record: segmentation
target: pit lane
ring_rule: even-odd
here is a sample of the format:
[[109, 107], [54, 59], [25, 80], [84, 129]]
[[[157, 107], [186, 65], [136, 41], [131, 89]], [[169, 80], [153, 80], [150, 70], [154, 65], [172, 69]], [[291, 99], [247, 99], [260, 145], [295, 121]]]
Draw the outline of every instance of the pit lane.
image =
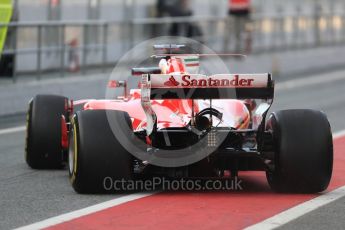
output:
[[[67, 170], [57, 171], [37, 171], [29, 169], [23, 159], [25, 131], [17, 131], [0, 134], [0, 229], [9, 229], [26, 225], [68, 212], [113, 199], [123, 195], [79, 195], [74, 192], [69, 183], [67, 176]], [[275, 99], [272, 110], [295, 108], [309, 108], [323, 110], [327, 114], [332, 126], [332, 131], [336, 132], [345, 129], [344, 115], [345, 111], [345, 99], [344, 95], [345, 89], [345, 71], [340, 71], [319, 75], [303, 77], [304, 81], [290, 84], [282, 83], [281, 89], [277, 83], [277, 89]], [[337, 213], [342, 213], [345, 203], [345, 197], [336, 202], [329, 204], [283, 226], [284, 229], [300, 229], [304, 227], [319, 229], [323, 226], [330, 228], [338, 228], [344, 225], [343, 216]], [[227, 223], [216, 216], [208, 215], [202, 211], [210, 208], [212, 204], [218, 205], [221, 210], [223, 203], [219, 200], [214, 203], [214, 198], [233, 199], [233, 203], [246, 199], [246, 193], [236, 195], [220, 193], [210, 194], [211, 199], [209, 203], [199, 203], [203, 200], [192, 203], [200, 208], [198, 217], [190, 222], [201, 225], [205, 221], [213, 221], [217, 223]], [[271, 195], [266, 183], [260, 176], [245, 176], [251, 198], [257, 195]], [[187, 205], [190, 197], [202, 196], [196, 192], [179, 195], [173, 195], [173, 202]], [[1, 120], [1, 128], [15, 127], [24, 125], [23, 116], [17, 119]], [[171, 215], [178, 213], [181, 217], [185, 213], [170, 203], [164, 197], [159, 201], [160, 206], [165, 204], [174, 209], [167, 214]], [[237, 219], [243, 219], [248, 218], [248, 212], [253, 214], [262, 212], [254, 207], [245, 210], [237, 209], [240, 214]], [[151, 214], [159, 217], [161, 209], [152, 209]], [[326, 79], [322, 81], [312, 81], [316, 78]], [[252, 222], [247, 221], [245, 227]], [[271, 204], [267, 202], [268, 210]], [[166, 227], [171, 225], [166, 222]], [[226, 212], [223, 218], [227, 218]], [[122, 220], [126, 216], [121, 215]], [[143, 201], [138, 200], [140, 205]], [[153, 223], [158, 220], [154, 218]], [[139, 205], [134, 207], [143, 207]], [[275, 210], [278, 212], [283, 210]]]

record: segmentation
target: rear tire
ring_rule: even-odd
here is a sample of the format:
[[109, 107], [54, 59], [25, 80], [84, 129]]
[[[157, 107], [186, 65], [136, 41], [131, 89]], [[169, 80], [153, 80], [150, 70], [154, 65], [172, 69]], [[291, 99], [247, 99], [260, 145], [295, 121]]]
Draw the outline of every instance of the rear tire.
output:
[[65, 97], [52, 95], [37, 95], [29, 102], [29, 106], [27, 114], [27, 129], [25, 153], [25, 160], [30, 167], [34, 169], [52, 169], [61, 168], [64, 166], [63, 155], [63, 151], [61, 143], [61, 116], [69, 117], [66, 108], [66, 104], [69, 100]]
[[325, 114], [319, 111], [311, 110], [285, 110], [272, 113], [267, 123], [266, 129], [272, 133], [275, 151], [274, 160], [274, 170], [267, 172], [267, 179], [272, 189], [278, 192], [315, 193], [323, 191], [328, 187], [332, 175], [333, 159], [333, 148], [332, 135], [330, 125]]
[[[133, 135], [130, 118], [126, 112], [118, 111], [92, 110], [77, 112], [73, 118], [72, 123], [72, 129], [70, 137], [69, 164], [70, 180], [75, 191], [79, 193], [100, 193], [113, 191], [111, 184], [116, 180], [131, 180], [133, 171], [133, 157], [121, 144], [114, 135], [108, 122], [107, 115], [115, 116], [123, 120], [128, 133], [124, 134], [129, 136]], [[105, 181], [109, 184], [104, 185]], [[106, 177], [110, 180], [105, 180]]]

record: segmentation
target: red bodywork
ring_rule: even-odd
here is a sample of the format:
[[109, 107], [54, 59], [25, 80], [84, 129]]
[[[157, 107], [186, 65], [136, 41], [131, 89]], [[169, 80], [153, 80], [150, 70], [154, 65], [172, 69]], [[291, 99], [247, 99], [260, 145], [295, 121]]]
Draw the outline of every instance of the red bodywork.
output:
[[[83, 109], [86, 110], [115, 110], [126, 111], [132, 119], [133, 130], [140, 130], [145, 128], [146, 124], [146, 116], [141, 105], [141, 89], [132, 89], [126, 99], [114, 100], [82, 100], [74, 102], [74, 105], [84, 104]], [[184, 127], [190, 122], [192, 114], [192, 108], [193, 102], [189, 99], [176, 99], [174, 100], [151, 100], [152, 107], [157, 116], [157, 124], [158, 128], [177, 127]], [[238, 129], [244, 129], [248, 128], [250, 118], [250, 114], [245, 103], [242, 100], [219, 99], [215, 100], [212, 100], [212, 107], [223, 113], [223, 119], [219, 126], [232, 127]], [[167, 73], [178, 72], [185, 72], [185, 69], [180, 58], [172, 58], [167, 63]], [[202, 110], [202, 109], [210, 107], [209, 100], [194, 100], [194, 112], [196, 113]]]
[[[158, 128], [177, 127], [183, 127], [190, 123], [192, 111], [192, 100], [152, 100], [152, 106], [158, 118]], [[132, 119], [133, 130], [140, 130], [146, 126], [146, 116], [141, 106], [140, 91], [139, 89], [136, 93], [130, 94], [131, 98], [127, 101], [121, 100], [91, 100], [84, 104], [84, 110], [115, 110], [126, 111]], [[250, 117], [249, 111], [243, 101], [237, 100], [218, 100], [213, 102], [213, 107], [217, 109], [221, 112], [223, 112], [223, 125], [221, 126], [230, 125], [227, 127], [232, 127], [238, 129], [244, 129], [248, 128]], [[205, 101], [198, 101], [194, 106], [194, 110], [196, 113], [202, 109], [200, 108], [206, 108], [209, 104]]]

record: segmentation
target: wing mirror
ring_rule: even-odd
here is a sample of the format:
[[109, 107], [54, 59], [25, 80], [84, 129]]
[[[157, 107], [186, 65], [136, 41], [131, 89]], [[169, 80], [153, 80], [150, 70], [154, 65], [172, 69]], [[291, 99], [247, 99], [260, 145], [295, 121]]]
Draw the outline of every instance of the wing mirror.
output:
[[110, 80], [108, 83], [108, 88], [123, 88], [123, 92], [122, 96], [117, 96], [117, 100], [118, 99], [124, 100], [128, 98], [127, 81], [123, 80], [119, 81], [115, 80]]

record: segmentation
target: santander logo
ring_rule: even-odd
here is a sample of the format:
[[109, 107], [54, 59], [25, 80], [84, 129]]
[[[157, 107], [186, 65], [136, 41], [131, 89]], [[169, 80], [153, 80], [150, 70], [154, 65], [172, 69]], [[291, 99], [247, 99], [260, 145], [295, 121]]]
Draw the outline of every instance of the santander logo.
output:
[[254, 78], [242, 77], [238, 76], [240, 75], [234, 75], [230, 77], [222, 77], [218, 76], [202, 77], [202, 78], [189, 75], [182, 75], [181, 78], [177, 78], [181, 81], [179, 82], [173, 77], [175, 76], [170, 76], [169, 80], [165, 82], [164, 83], [165, 86], [174, 87], [179, 87], [177, 86], [188, 88], [217, 88], [222, 87], [226, 88], [239, 87], [253, 87], [254, 82]]
[[180, 84], [180, 83], [176, 81], [176, 79], [172, 76], [171, 76], [168, 81], [164, 82], [164, 85], [167, 86], [179, 86]]

